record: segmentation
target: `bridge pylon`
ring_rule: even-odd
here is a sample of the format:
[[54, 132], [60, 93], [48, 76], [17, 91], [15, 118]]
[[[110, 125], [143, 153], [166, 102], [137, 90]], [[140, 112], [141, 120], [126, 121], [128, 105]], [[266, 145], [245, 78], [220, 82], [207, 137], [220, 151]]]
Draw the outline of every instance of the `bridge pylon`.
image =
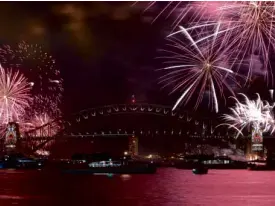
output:
[[6, 131], [4, 139], [4, 152], [7, 153], [11, 153], [15, 152], [19, 149], [19, 145], [18, 139], [20, 138], [20, 134], [19, 127], [18, 123], [14, 122], [11, 122], [7, 124], [7, 126]]

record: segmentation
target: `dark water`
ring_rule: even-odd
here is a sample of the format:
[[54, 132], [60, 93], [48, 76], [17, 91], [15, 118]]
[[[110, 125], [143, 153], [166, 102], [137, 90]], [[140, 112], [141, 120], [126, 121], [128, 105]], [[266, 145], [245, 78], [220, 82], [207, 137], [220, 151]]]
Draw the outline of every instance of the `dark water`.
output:
[[179, 170], [171, 168], [158, 169], [158, 173], [154, 175], [121, 175], [110, 177], [103, 175], [62, 175], [57, 172], [29, 171], [24, 172], [16, 171], [0, 171], [0, 206], [14, 205], [27, 206], [27, 205], [46, 206], [56, 205], [65, 206], [84, 206], [88, 205], [103, 206], [148, 206], [168, 206], [197, 205], [248, 206], [263, 206], [275, 205], [275, 172], [261, 171], [231, 170], [210, 170], [208, 175], [193, 175], [190, 170]]

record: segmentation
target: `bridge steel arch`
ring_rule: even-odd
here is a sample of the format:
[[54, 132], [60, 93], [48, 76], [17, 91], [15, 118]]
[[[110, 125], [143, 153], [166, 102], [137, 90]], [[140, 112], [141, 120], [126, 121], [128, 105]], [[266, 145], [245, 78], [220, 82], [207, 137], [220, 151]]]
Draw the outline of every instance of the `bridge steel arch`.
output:
[[[114, 115], [129, 114], [135, 114], [154, 115], [166, 117], [170, 117], [178, 121], [182, 122], [182, 124], [187, 123], [192, 123], [200, 126], [204, 129], [208, 129], [208, 135], [218, 136], [222, 136], [221, 133], [228, 136], [228, 132], [220, 132], [225, 129], [215, 130], [216, 122], [208, 118], [193, 114], [190, 112], [181, 110], [177, 110], [173, 111], [172, 107], [163, 105], [151, 104], [113, 104], [100, 107], [96, 107], [79, 111], [70, 115], [63, 117], [57, 118], [53, 121], [41, 126], [26, 132], [23, 136], [23, 139], [40, 138], [53, 138], [64, 135], [69, 136], [70, 135], [68, 130], [72, 125], [77, 124], [84, 120], [85, 121], [92, 118], [102, 117], [106, 117]], [[62, 124], [62, 127], [59, 133], [51, 136], [53, 128], [56, 123]], [[100, 132], [93, 130], [94, 134], [99, 134]], [[194, 133], [189, 135], [198, 136], [198, 135]], [[86, 134], [79, 134], [80, 137]], [[76, 136], [76, 134], [71, 134], [72, 136]], [[178, 131], [179, 135], [182, 132]], [[217, 134], [214, 133], [217, 131]]]

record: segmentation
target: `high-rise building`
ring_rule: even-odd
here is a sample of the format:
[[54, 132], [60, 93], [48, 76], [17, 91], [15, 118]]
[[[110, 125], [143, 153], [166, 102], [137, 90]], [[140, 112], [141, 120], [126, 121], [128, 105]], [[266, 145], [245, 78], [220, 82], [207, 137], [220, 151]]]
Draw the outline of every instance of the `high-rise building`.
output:
[[133, 135], [133, 137], [132, 135], [129, 139], [129, 155], [133, 156], [137, 156], [138, 154], [138, 139], [137, 137]]

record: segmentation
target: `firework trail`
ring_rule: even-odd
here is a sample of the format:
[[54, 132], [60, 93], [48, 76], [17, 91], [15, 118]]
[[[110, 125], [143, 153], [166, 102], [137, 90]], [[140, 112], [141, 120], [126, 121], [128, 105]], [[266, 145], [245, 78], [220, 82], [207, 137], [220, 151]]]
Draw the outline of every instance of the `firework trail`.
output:
[[[217, 113], [219, 109], [218, 100], [218, 96], [222, 97], [225, 99], [223, 90], [225, 89], [234, 95], [230, 82], [237, 84], [235, 78], [235, 74], [232, 69], [231, 61], [228, 54], [229, 50], [227, 49], [225, 41], [220, 41], [219, 35], [227, 31], [220, 31], [219, 23], [214, 27], [212, 35], [203, 36], [200, 32], [193, 38], [190, 33], [193, 28], [184, 29], [186, 28], [180, 26], [180, 30], [169, 35], [168, 40], [169, 41], [167, 50], [162, 50], [166, 55], [160, 58], [164, 59], [164, 64], [169, 65], [159, 70], [166, 72], [160, 79], [160, 83], [165, 85], [162, 87], [172, 86], [171, 94], [179, 90], [183, 92], [174, 105], [173, 110], [177, 108], [181, 102], [185, 102], [185, 104], [189, 101], [193, 95], [198, 93], [195, 108], [196, 109], [201, 101], [202, 101], [203, 95], [209, 93], [210, 98], [209, 103]], [[187, 39], [189, 42], [185, 43]]]
[[[60, 122], [49, 116], [48, 114], [44, 113], [45, 114], [36, 115], [32, 117], [28, 117], [27, 121], [21, 123], [20, 126], [22, 131], [28, 131], [35, 130], [34, 138], [35, 137], [52, 137], [56, 135], [62, 128]], [[32, 148], [36, 154], [44, 156], [48, 156], [50, 153], [49, 148], [54, 144], [55, 140], [36, 140], [32, 141], [28, 141], [27, 143], [27, 147]], [[42, 127], [46, 125], [47, 125], [50, 124], [52, 128], [48, 129], [48, 127]]]
[[44, 125], [51, 123], [51, 131], [50, 129], [49, 131], [47, 127], [43, 128], [40, 129], [42, 130], [37, 130], [35, 136], [41, 137], [42, 136], [46, 136], [51, 137], [55, 135], [59, 132], [61, 128], [58, 122], [54, 122], [54, 119], [47, 114], [45, 113], [46, 114], [35, 115], [31, 120], [29, 123], [29, 126], [30, 130], [33, 129], [38, 128]]
[[[36, 45], [29, 45], [24, 42], [14, 46], [6, 45], [0, 48], [0, 60], [7, 68], [11, 68], [18, 73], [22, 74], [28, 78], [29, 82], [29, 88], [28, 92], [24, 91], [23, 93], [32, 97], [28, 103], [28, 105], [24, 105], [16, 114], [18, 117], [14, 118], [19, 125], [22, 133], [35, 129], [49, 123], [53, 122], [54, 119], [59, 118], [61, 114], [60, 107], [63, 91], [63, 81], [60, 75], [60, 71], [56, 68], [55, 61], [52, 56], [44, 52], [40, 46]], [[52, 123], [50, 131], [42, 128], [37, 130], [36, 137], [45, 136], [50, 137], [56, 135], [61, 128], [59, 123]], [[43, 148], [47, 148], [55, 142], [54, 140], [46, 141], [41, 141], [36, 140], [32, 141], [29, 141], [26, 146], [33, 148], [40, 148], [43, 144]], [[11, 121], [11, 118], [6, 120], [0, 125], [2, 129], [0, 132], [4, 132], [6, 128], [5, 123]], [[16, 82], [10, 82], [11, 86], [17, 85]], [[39, 150], [40, 153], [50, 153], [43, 150]], [[11, 113], [6, 108], [4, 108], [5, 111]], [[1, 84], [0, 87], [4, 87]]]
[[237, 132], [237, 137], [244, 134], [242, 134], [243, 129], [248, 128], [246, 129], [255, 128], [256, 131], [261, 130], [264, 132], [268, 132], [273, 133], [275, 129], [275, 124], [273, 110], [275, 104], [270, 105], [267, 101], [262, 101], [258, 93], [257, 95], [257, 99], [255, 100], [249, 100], [249, 99], [245, 94], [241, 94], [244, 98], [244, 103], [241, 103], [237, 98], [233, 97], [235, 99], [236, 103], [234, 107], [230, 108], [231, 112], [231, 114], [227, 114], [223, 115], [224, 119], [227, 123], [226, 123], [220, 125], [226, 125], [230, 128], [234, 128], [238, 133]]
[[269, 90], [271, 100], [273, 101], [274, 94], [274, 90], [272, 89]]
[[[181, 1], [177, 2], [173, 1], [167, 2], [160, 2], [152, 1], [143, 6], [145, 7], [144, 12], [152, 10], [156, 8], [160, 11], [158, 13], [155, 17], [152, 22], [153, 23], [162, 16], [163, 16], [167, 19], [171, 17], [172, 21], [172, 31], [184, 22], [188, 20], [187, 24], [191, 25], [198, 24], [202, 21], [209, 23], [211, 21], [217, 20], [222, 16], [221, 9], [227, 2], [183, 2]], [[138, 4], [136, 2], [134, 5]]]
[[231, 2], [224, 6], [219, 8], [223, 17], [222, 21], [224, 26], [228, 28], [228, 30], [224, 38], [228, 38], [227, 42], [231, 42], [227, 45], [232, 49], [232, 55], [234, 55], [241, 61], [247, 61], [249, 64], [247, 72], [247, 79], [250, 79], [255, 71], [253, 71], [253, 63], [256, 56], [260, 56], [262, 65], [262, 69], [265, 76], [268, 80], [270, 79], [273, 83], [273, 78], [268, 78], [272, 76], [272, 71], [270, 66], [269, 55], [271, 51], [275, 51], [275, 6], [275, 2], [269, 1], [254, 1], [246, 2], [238, 1], [236, 2]]
[[11, 70], [7, 71], [0, 66], [0, 123], [6, 126], [7, 123], [15, 121], [19, 121], [24, 118], [26, 109], [29, 108], [30, 104], [32, 100], [31, 96], [31, 92], [32, 86], [23, 75], [18, 72], [14, 72]]
[[[63, 87], [63, 81], [60, 75], [60, 71], [56, 68], [54, 59], [48, 54], [43, 51], [42, 48], [37, 45], [29, 45], [23, 42], [15, 46], [6, 45], [0, 48], [0, 60], [6, 68], [0, 68], [0, 132], [2, 135], [5, 131], [7, 123], [15, 121], [20, 125], [20, 129], [22, 133], [33, 130], [46, 124], [51, 124], [51, 129], [42, 128], [38, 130], [35, 136], [39, 137], [42, 136], [50, 137], [55, 135], [59, 132], [61, 128], [59, 123], [55, 123], [53, 120], [60, 117], [61, 113], [60, 108], [60, 104], [62, 99]], [[55, 140], [47, 141], [39, 141], [35, 140], [28, 142], [27, 146], [33, 148], [40, 148], [43, 144], [43, 148], [47, 148], [53, 144]], [[40, 153], [45, 151], [38, 150]]]
[[[221, 28], [226, 29], [227, 27], [227, 32], [223, 34], [223, 37], [228, 44], [227, 47], [231, 48], [230, 56], [247, 65], [238, 64], [237, 72], [239, 72], [246, 76], [246, 83], [249, 83], [254, 74], [259, 74], [264, 75], [268, 83], [273, 84], [273, 73], [270, 65], [269, 54], [275, 51], [275, 1], [234, 1], [232, 2], [164, 2], [151, 2], [147, 3], [145, 11], [155, 8], [159, 10], [158, 14], [153, 22], [162, 16], [171, 17], [174, 19], [172, 31], [180, 25], [186, 25], [186, 27], [191, 27], [198, 26], [207, 30], [208, 25], [221, 23]], [[260, 63], [256, 63], [258, 59]]]
[[45, 113], [50, 115], [54, 115], [59, 116], [61, 112], [60, 111], [59, 106], [62, 99], [63, 89], [63, 81], [60, 75], [60, 71], [56, 68], [55, 61], [52, 56], [42, 50], [44, 49], [38, 45], [30, 45], [22, 42], [14, 46], [10, 45], [6, 45], [0, 48], [0, 60], [3, 65], [7, 68], [11, 68], [16, 69], [22, 73], [28, 78], [32, 85], [32, 89], [31, 92], [34, 98], [29, 115], [39, 115]]

